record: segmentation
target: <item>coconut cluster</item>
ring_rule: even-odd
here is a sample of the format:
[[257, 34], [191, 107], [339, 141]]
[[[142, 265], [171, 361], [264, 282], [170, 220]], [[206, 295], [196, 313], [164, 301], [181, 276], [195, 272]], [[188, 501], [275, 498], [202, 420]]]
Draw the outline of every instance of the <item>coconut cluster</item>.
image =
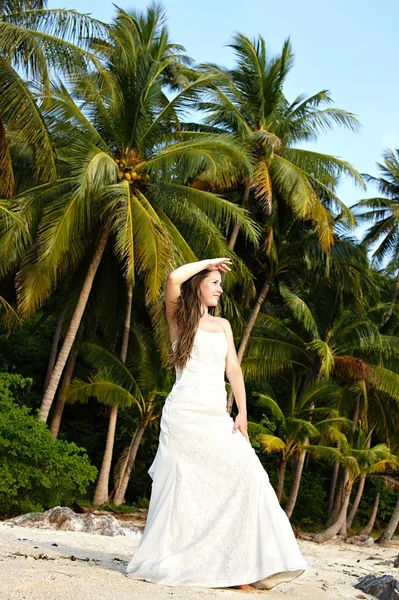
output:
[[147, 182], [150, 180], [150, 176], [147, 174], [141, 174], [134, 170], [134, 166], [130, 165], [128, 166], [126, 160], [117, 158], [115, 161], [118, 164], [120, 177], [121, 179], [125, 179], [129, 182]]

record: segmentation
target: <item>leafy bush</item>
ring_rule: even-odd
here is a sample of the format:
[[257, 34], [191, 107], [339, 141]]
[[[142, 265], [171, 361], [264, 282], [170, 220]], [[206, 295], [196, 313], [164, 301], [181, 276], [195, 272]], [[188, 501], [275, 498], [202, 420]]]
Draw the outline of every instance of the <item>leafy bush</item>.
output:
[[149, 508], [149, 499], [145, 497], [139, 497], [137, 500], [137, 504], [136, 502], [137, 507], [142, 508]]
[[91, 465], [85, 451], [73, 443], [53, 439], [46, 425], [39, 422], [35, 416], [31, 415], [28, 408], [19, 406], [12, 396], [31, 382], [17, 374], [0, 373], [0, 511], [25, 512], [35, 510], [42, 510], [57, 505], [70, 503], [86, 494], [88, 485], [96, 479], [97, 469]]

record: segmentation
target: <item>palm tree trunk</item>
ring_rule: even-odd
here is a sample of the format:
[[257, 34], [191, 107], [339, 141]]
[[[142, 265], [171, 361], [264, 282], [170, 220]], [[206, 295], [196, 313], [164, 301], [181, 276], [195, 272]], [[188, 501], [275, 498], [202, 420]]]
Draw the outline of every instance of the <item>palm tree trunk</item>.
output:
[[[284, 510], [289, 518], [291, 518], [296, 502], [300, 486], [300, 483], [304, 465], [306, 453], [306, 450], [303, 450], [298, 457], [295, 475], [290, 494], [288, 501]], [[308, 445], [308, 441], [306, 439], [304, 446]]]
[[0, 197], [5, 198], [11, 198], [14, 190], [15, 183], [9, 147], [5, 127], [2, 119], [0, 117], [0, 168], [2, 175], [0, 181]]
[[92, 504], [99, 505], [105, 504], [108, 500], [109, 475], [111, 466], [115, 433], [118, 410], [118, 406], [116, 405], [111, 408], [110, 416], [107, 435], [106, 445], [99, 476]]
[[342, 473], [336, 494], [334, 500], [333, 507], [328, 519], [328, 526], [336, 522], [337, 519], [342, 506], [344, 491], [344, 483], [345, 473], [343, 470]]
[[118, 485], [115, 492], [114, 503], [118, 506], [124, 502], [124, 498], [136, 457], [139, 446], [146, 427], [142, 424], [139, 424], [132, 438], [127, 457]]
[[352, 418], [353, 424], [352, 429], [353, 433], [356, 429], [357, 422], [359, 417], [360, 407], [360, 397], [358, 394], [356, 401]]
[[318, 543], [322, 543], [330, 539], [336, 535], [340, 530], [343, 523], [346, 523], [347, 511], [349, 503], [351, 492], [352, 486], [351, 481], [349, 477], [349, 473], [347, 469], [345, 469], [344, 476], [344, 497], [343, 501], [337, 520], [329, 527], [323, 532], [317, 534], [313, 536], [312, 540]]
[[280, 503], [282, 495], [284, 486], [285, 472], [286, 472], [287, 460], [283, 459], [281, 459], [279, 463], [278, 474], [278, 478], [276, 490], [276, 494], [279, 501]]
[[241, 306], [245, 309], [248, 309], [250, 306], [251, 297], [251, 293], [249, 289], [247, 291], [246, 289], [245, 295], [243, 301], [243, 305]]
[[395, 284], [394, 293], [392, 300], [391, 305], [385, 316], [383, 320], [383, 325], [385, 325], [391, 317], [395, 306], [399, 291], [399, 269], [397, 275], [397, 276]]
[[61, 421], [68, 389], [73, 373], [78, 353], [76, 345], [72, 350], [68, 359], [65, 369], [60, 387], [56, 404], [50, 427], [50, 431], [53, 437], [57, 439]]
[[[240, 225], [236, 224], [235, 223], [229, 242], [229, 247], [234, 250], [235, 245], [238, 235], [240, 229]], [[249, 180], [245, 185], [243, 201], [243, 206], [247, 206], [249, 197], [251, 186], [251, 184]]]
[[[340, 509], [343, 505], [344, 501], [344, 493], [345, 489], [342, 483], [341, 491], [338, 495], [336, 499], [336, 503], [334, 507], [333, 514], [331, 517], [331, 522], [334, 523], [336, 522], [336, 514], [339, 514]], [[353, 423], [352, 428], [353, 433], [356, 429], [356, 426], [359, 415], [360, 407], [360, 396], [357, 396], [352, 419]], [[347, 524], [346, 520], [342, 524], [340, 529], [338, 533], [341, 535], [347, 535]], [[345, 478], [345, 472], [344, 475]]]
[[89, 268], [72, 318], [57, 360], [44, 395], [40, 410], [39, 420], [43, 422], [47, 421], [48, 415], [55, 396], [60, 379], [67, 360], [76, 336], [92, 287], [95, 276], [106, 246], [109, 233], [105, 228], [100, 237], [99, 241]]
[[[334, 465], [333, 474], [332, 476], [330, 488], [329, 495], [328, 514], [331, 515], [333, 508], [337, 482], [338, 478], [339, 469], [340, 465], [337, 461]], [[338, 444], [338, 449], [340, 449]]]
[[233, 250], [237, 239], [240, 228], [240, 225], [236, 223], [233, 228], [231, 236], [229, 242], [229, 247]]
[[379, 543], [383, 545], [388, 544], [388, 543], [392, 538], [394, 534], [399, 523], [399, 495], [393, 512], [388, 525], [382, 535], [378, 540], [378, 544]]
[[372, 511], [370, 517], [369, 521], [365, 527], [361, 530], [359, 534], [362, 535], [369, 535], [372, 531], [373, 530], [378, 511], [379, 504], [380, 498], [380, 492], [377, 492], [374, 502]]
[[[241, 364], [249, 339], [257, 318], [257, 317], [266, 297], [271, 285], [271, 278], [266, 278], [260, 293], [257, 299], [242, 339], [237, 353], [239, 364]], [[232, 409], [233, 401], [233, 392], [230, 392], [228, 396], [227, 403], [227, 411], [230, 415]]]
[[[340, 528], [338, 532], [338, 534], [346, 537], [347, 535], [347, 524], [346, 526], [347, 520], [347, 510], [349, 506], [350, 501], [350, 497], [349, 496], [347, 507], [345, 514], [345, 519], [342, 523]], [[341, 508], [342, 508], [345, 502], [346, 487], [344, 485], [343, 489], [343, 493], [341, 503]]]
[[349, 530], [351, 528], [352, 524], [360, 503], [363, 493], [366, 479], [366, 475], [362, 475], [360, 478], [359, 484], [355, 498], [349, 512], [346, 524], [346, 528]]
[[[353, 503], [349, 512], [346, 524], [346, 529], [350, 529], [359, 506], [363, 493], [366, 479], [366, 475], [362, 475], [360, 478], [358, 489]], [[366, 441], [366, 447], [370, 449], [371, 445], [372, 435], [370, 434]], [[358, 412], [357, 417], [358, 418], [360, 403], [360, 399], [359, 397], [357, 408]]]
[[64, 318], [64, 310], [60, 316], [57, 323], [56, 329], [53, 336], [51, 350], [44, 384], [43, 389], [44, 394], [48, 386], [49, 381], [54, 368], [57, 356], [58, 347], [61, 335]]
[[133, 286], [129, 284], [127, 291], [127, 301], [125, 319], [124, 328], [122, 338], [120, 356], [120, 360], [124, 365], [126, 361], [129, 341], [131, 322], [132, 304]]
[[[109, 479], [111, 468], [114, 444], [116, 425], [118, 413], [118, 403], [111, 408], [106, 444], [99, 477], [94, 495], [93, 503], [100, 505], [106, 503], [109, 498]], [[128, 345], [130, 332], [132, 304], [132, 287], [129, 283], [127, 293], [127, 301], [124, 327], [122, 336], [120, 358], [122, 363], [125, 364], [127, 356]]]

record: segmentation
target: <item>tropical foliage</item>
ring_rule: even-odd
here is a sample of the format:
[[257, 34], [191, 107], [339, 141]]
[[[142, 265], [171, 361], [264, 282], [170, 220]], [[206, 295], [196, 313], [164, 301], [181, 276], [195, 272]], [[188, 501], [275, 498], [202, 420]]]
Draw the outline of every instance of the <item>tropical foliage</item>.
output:
[[91, 465], [85, 450], [70, 442], [53, 439], [48, 429], [29, 413], [27, 407], [18, 406], [14, 398], [30, 381], [18, 375], [3, 373], [0, 377], [0, 447], [2, 459], [0, 466], [0, 511], [16, 510], [29, 512], [46, 509], [56, 505], [71, 503], [84, 497], [90, 485], [96, 477], [97, 469]]
[[[397, 526], [397, 488], [395, 484], [399, 450], [399, 310], [399, 150], [385, 151], [379, 177], [361, 175], [347, 160], [317, 151], [317, 140], [337, 126], [356, 132], [360, 126], [354, 113], [336, 108], [327, 89], [290, 99], [285, 92], [295, 56], [289, 41], [273, 56], [261, 35], [253, 40], [238, 32], [230, 41], [235, 65], [230, 70], [216, 64], [196, 65], [179, 44], [170, 39], [164, 8], [154, 4], [142, 12], [117, 8], [112, 23], [103, 23], [74, 11], [47, 8], [43, 1], [12, 0], [0, 3], [0, 247], [0, 431], [4, 457], [13, 439], [14, 459], [0, 461], [9, 496], [0, 488], [0, 509], [18, 511], [77, 500], [97, 505], [148, 504], [150, 481], [147, 471], [156, 451], [162, 405], [174, 378], [166, 366], [169, 340], [161, 306], [166, 275], [178, 265], [208, 257], [229, 256], [235, 267], [225, 278], [220, 310], [231, 322], [246, 382], [251, 443], [268, 471], [282, 505], [295, 524], [318, 531], [316, 541], [353, 530], [387, 527], [381, 540], [388, 541]], [[377, 187], [379, 196], [360, 200], [352, 212], [338, 194], [341, 177], [349, 177], [366, 196], [366, 184]], [[355, 224], [366, 221], [371, 224], [360, 243], [355, 237]], [[235, 410], [230, 392], [227, 410]]]

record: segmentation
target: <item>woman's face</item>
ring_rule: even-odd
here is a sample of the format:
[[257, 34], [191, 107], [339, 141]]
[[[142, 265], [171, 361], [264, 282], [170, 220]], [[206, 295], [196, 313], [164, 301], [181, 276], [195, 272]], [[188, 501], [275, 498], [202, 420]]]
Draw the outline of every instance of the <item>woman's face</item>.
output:
[[200, 290], [203, 301], [205, 305], [209, 307], [216, 306], [219, 300], [220, 295], [223, 291], [221, 285], [221, 274], [219, 270], [215, 269], [215, 270], [210, 271], [209, 275], [202, 280], [200, 286]]

